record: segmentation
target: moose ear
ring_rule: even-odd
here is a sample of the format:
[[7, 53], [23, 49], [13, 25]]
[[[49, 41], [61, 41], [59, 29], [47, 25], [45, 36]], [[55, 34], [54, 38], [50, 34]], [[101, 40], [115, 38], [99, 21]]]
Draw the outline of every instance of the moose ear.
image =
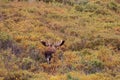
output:
[[62, 46], [65, 42], [66, 41], [62, 40], [54, 45], [56, 46], [54, 47], [57, 47]]
[[48, 46], [47, 42], [46, 42], [42, 40], [41, 39], [41, 43], [45, 46]]

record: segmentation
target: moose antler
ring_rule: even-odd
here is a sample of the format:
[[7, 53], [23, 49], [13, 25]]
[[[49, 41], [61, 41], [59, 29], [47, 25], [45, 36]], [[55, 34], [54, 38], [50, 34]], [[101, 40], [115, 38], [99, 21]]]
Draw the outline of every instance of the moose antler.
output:
[[63, 45], [65, 41], [63, 40], [61, 40], [61, 41], [54, 44], [55, 47], [58, 47]]
[[45, 41], [41, 40], [41, 43], [45, 46], [47, 46], [47, 43]]
[[41, 43], [45, 46], [50, 46], [53, 45], [49, 42], [48, 42], [41, 40]]

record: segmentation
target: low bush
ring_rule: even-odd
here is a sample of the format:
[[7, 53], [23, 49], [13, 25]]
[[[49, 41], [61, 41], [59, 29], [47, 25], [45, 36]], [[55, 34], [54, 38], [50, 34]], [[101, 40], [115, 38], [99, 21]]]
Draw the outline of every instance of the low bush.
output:
[[71, 76], [73, 75], [68, 74], [67, 76], [67, 80], [81, 80], [79, 78], [75, 77]]
[[15, 72], [10, 72], [5, 76], [3, 80], [30, 80], [28, 79], [32, 78], [32, 74], [28, 73], [30, 72], [22, 71], [17, 71]]
[[30, 47], [29, 49], [28, 47], [28, 52], [26, 53], [30, 54], [28, 56], [32, 59], [36, 61], [41, 63], [45, 62], [45, 60], [44, 55], [39, 51], [41, 50], [39, 50], [34, 47]]
[[21, 65], [21, 67], [23, 70], [27, 70], [30, 69], [33, 64], [33, 60], [28, 57], [29, 58], [23, 58]]
[[108, 3], [107, 7], [112, 10], [118, 13], [120, 12], [120, 8], [119, 4], [114, 1], [110, 1], [112, 2]]
[[6, 49], [12, 46], [12, 39], [10, 35], [9, 35], [5, 32], [0, 32], [0, 48], [5, 49]]
[[84, 70], [86, 74], [97, 73], [95, 72], [100, 72], [104, 69], [104, 65], [103, 62], [99, 61], [101, 60], [95, 59], [97, 60], [94, 60], [83, 63], [85, 65]]

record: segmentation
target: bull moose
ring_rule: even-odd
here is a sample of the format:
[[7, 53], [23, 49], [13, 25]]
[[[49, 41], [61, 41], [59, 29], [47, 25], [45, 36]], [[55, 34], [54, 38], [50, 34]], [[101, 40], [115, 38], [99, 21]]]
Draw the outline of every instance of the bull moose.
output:
[[53, 56], [53, 54], [55, 54], [58, 47], [62, 46], [63, 45], [65, 41], [63, 40], [59, 41], [61, 42], [53, 43], [52, 45], [52, 43], [41, 40], [42, 46], [43, 44], [46, 48], [44, 54], [45, 57], [48, 64], [50, 64], [51, 59]]

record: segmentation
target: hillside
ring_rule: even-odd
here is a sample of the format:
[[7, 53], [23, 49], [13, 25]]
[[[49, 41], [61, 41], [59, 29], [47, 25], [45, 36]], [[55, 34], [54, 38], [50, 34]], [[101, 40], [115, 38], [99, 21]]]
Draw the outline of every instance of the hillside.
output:
[[[30, 2], [22, 1], [18, 2], [16, 1], [0, 0], [0, 58], [0, 80], [120, 80], [120, 5], [119, 0], [113, 1], [115, 0], [80, 0], [79, 5], [74, 2], [67, 2], [66, 4], [58, 2], [43, 2], [41, 1], [29, 3]], [[43, 54], [45, 48], [40, 42], [41, 40], [53, 42], [57, 42], [61, 40], [65, 40], [65, 44], [59, 49], [56, 51], [57, 57], [52, 57], [51, 64], [47, 64], [47, 63]]]

